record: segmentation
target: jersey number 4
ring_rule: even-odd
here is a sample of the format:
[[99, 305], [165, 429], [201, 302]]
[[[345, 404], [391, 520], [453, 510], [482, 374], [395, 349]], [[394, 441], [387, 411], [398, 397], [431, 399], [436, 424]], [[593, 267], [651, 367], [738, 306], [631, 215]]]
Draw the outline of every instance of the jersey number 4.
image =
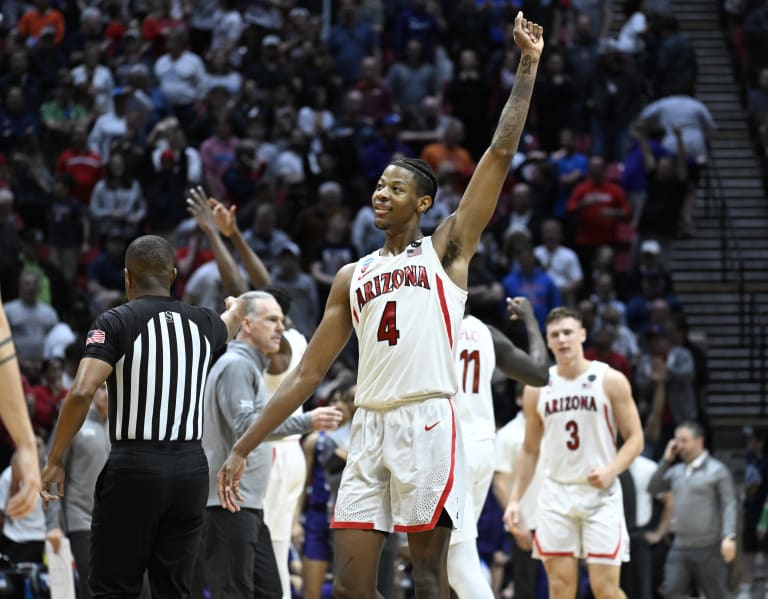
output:
[[569, 420], [565, 425], [565, 428], [568, 433], [570, 433], [570, 439], [566, 442], [566, 446], [569, 450], [574, 451], [578, 449], [580, 445], [580, 441], [577, 421], [573, 420]]
[[389, 346], [393, 346], [397, 344], [400, 334], [396, 324], [396, 301], [388, 301], [385, 306], [382, 315], [378, 329], [377, 336], [377, 341], [387, 341]]

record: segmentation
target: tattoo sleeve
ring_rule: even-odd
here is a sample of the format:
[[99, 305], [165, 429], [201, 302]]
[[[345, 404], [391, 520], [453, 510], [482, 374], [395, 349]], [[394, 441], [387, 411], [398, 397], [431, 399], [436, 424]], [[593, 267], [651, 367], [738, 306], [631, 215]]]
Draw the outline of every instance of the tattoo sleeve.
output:
[[509, 97], [504, 107], [491, 143], [491, 148], [496, 151], [512, 154], [516, 151], [527, 116], [534, 83], [538, 66], [539, 59], [530, 54], [524, 54], [519, 64], [514, 84]]

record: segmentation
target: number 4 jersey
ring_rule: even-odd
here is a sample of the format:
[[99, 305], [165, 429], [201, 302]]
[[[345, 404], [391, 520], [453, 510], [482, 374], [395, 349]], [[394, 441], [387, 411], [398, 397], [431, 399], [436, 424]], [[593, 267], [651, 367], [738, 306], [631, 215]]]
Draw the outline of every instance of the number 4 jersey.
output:
[[359, 341], [359, 361], [356, 400], [358, 406], [373, 409], [384, 409], [400, 404], [435, 397], [453, 397], [457, 390], [457, 376], [454, 361], [455, 350], [464, 310], [466, 291], [457, 286], [446, 274], [428, 236], [412, 243], [400, 254], [393, 256], [380, 256], [378, 250], [360, 259], [356, 264], [350, 287], [350, 305], [353, 323]]
[[550, 478], [561, 483], [586, 483], [587, 474], [593, 469], [607, 465], [616, 456], [616, 426], [612, 405], [604, 390], [604, 376], [610, 366], [598, 361], [592, 361], [587, 369], [575, 379], [567, 379], [558, 375], [556, 366], [550, 367], [548, 384], [540, 389], [537, 410], [544, 426], [542, 447], [546, 447], [546, 458], [545, 471]]

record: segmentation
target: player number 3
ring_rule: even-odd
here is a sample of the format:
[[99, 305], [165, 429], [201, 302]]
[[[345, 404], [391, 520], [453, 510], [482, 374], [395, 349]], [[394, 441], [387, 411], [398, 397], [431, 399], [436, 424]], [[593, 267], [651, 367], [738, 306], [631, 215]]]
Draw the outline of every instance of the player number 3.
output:
[[571, 435], [569, 440], [566, 442], [566, 446], [569, 450], [574, 451], [578, 449], [580, 445], [580, 439], [578, 433], [578, 423], [574, 420], [569, 420], [565, 425], [565, 429]]

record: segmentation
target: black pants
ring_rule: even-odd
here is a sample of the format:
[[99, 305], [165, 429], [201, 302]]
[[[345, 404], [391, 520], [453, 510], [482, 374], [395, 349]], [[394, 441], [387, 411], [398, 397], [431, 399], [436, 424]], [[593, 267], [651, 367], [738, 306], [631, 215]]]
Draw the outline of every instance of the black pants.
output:
[[71, 531], [67, 533], [70, 543], [71, 549], [76, 565], [78, 577], [77, 586], [78, 593], [77, 595], [79, 599], [90, 599], [91, 595], [88, 581], [90, 569], [90, 542], [91, 534], [90, 530], [82, 530], [78, 531]]
[[109, 458], [97, 481], [92, 525], [90, 586], [92, 597], [116, 599], [139, 596], [146, 570], [153, 598], [187, 598], [190, 593], [193, 568], [203, 522], [203, 516], [208, 493], [208, 464], [200, 444], [193, 442], [155, 442], [130, 441], [113, 444]]
[[263, 519], [263, 510], [243, 509], [236, 513], [232, 513], [218, 506], [206, 509], [203, 555], [209, 592], [214, 599], [241, 599], [245, 598], [274, 599], [282, 599], [282, 587], [272, 546], [270, 532]]

